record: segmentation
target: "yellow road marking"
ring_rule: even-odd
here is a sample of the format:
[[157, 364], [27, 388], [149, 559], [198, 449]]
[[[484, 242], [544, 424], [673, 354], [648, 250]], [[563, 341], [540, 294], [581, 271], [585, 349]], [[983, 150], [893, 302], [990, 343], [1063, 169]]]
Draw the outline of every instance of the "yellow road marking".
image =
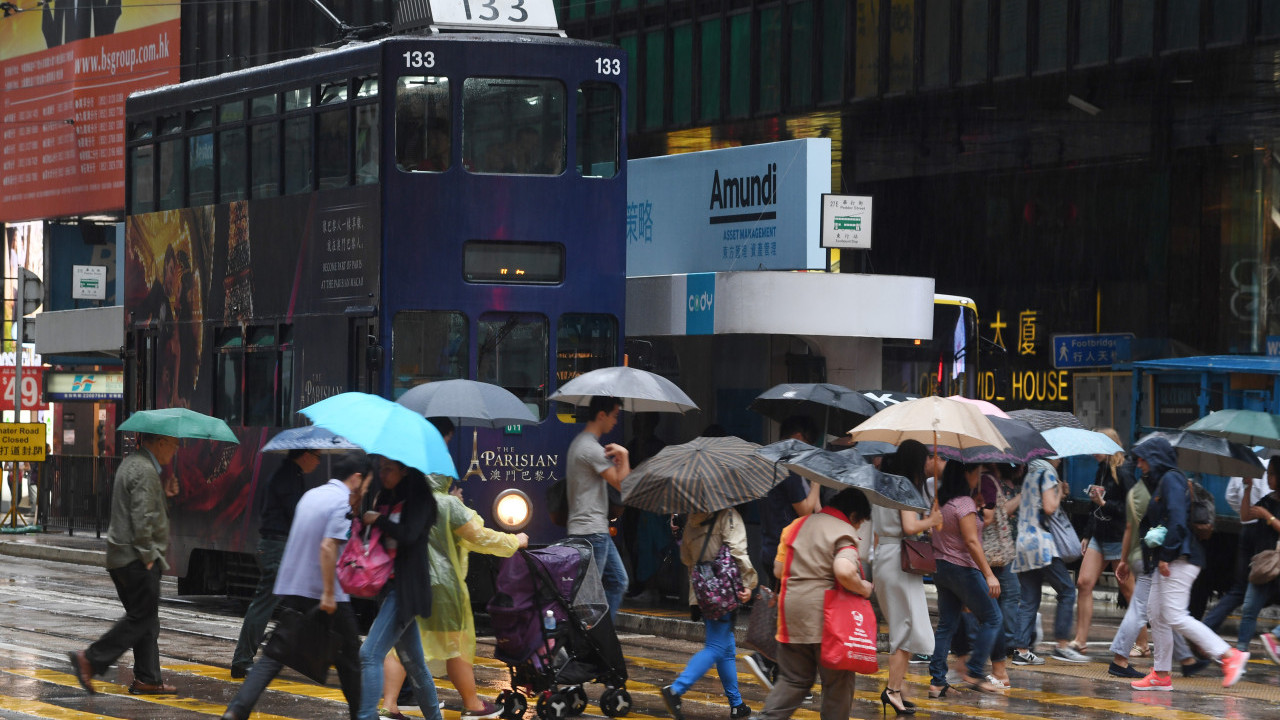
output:
[[8, 696], [0, 695], [0, 709], [11, 710], [52, 720], [119, 720], [111, 716], [71, 709], [47, 703]]

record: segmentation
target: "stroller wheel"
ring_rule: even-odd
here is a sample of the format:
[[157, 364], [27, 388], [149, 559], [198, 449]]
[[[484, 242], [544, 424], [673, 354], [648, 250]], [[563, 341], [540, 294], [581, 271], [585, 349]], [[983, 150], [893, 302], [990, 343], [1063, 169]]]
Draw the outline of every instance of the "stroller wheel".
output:
[[546, 691], [540, 695], [536, 705], [536, 714], [539, 720], [562, 720], [567, 717], [569, 713], [570, 700], [564, 693]]
[[583, 687], [579, 685], [565, 690], [565, 693], [569, 699], [569, 715], [574, 716], [580, 715], [586, 710], [588, 703], [588, 697]]
[[609, 717], [623, 717], [627, 715], [631, 707], [631, 698], [628, 691], [624, 688], [610, 687], [605, 690], [600, 699], [600, 706], [603, 713]]
[[500, 716], [504, 720], [518, 720], [523, 717], [527, 709], [527, 701], [524, 695], [518, 692], [511, 690], [503, 690], [498, 697], [498, 703], [502, 708], [502, 712]]

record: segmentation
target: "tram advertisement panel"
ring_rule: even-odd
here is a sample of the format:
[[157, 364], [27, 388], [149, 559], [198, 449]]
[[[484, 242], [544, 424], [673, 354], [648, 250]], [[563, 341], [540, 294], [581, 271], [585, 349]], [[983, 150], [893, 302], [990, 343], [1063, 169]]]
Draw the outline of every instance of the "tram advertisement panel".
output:
[[[280, 416], [288, 423], [297, 409], [347, 388], [346, 307], [375, 304], [378, 293], [378, 257], [380, 245], [379, 187], [366, 186], [296, 196], [159, 212], [129, 217], [126, 232], [125, 303], [131, 329], [155, 330], [154, 387], [157, 407], [181, 406], [216, 415], [214, 404], [225, 388], [215, 387], [219, 362], [228, 363], [227, 348], [219, 346], [219, 331], [228, 328], [264, 328], [261, 337], [248, 333], [231, 348], [241, 358], [272, 349], [293, 389]], [[238, 431], [242, 444], [194, 443], [184, 447], [173, 464], [183, 490], [175, 500], [175, 528], [195, 528], [214, 537], [199, 538], [197, 546], [238, 549], [245, 537], [253, 501], [253, 477], [268, 477], [277, 459], [259, 457], [258, 449], [269, 435], [264, 426]], [[223, 382], [244, 383], [244, 426], [277, 425], [253, 421], [253, 403], [264, 399], [251, 390], [252, 359], [223, 376]], [[291, 341], [275, 336], [280, 322], [292, 327]]]
[[156, 3], [151, 0], [109, 0], [88, 5], [57, 1], [16, 13], [0, 22], [0, 67], [4, 67], [0, 116], [3, 138], [0, 158], [0, 222], [118, 210], [124, 206], [124, 100], [130, 92], [179, 82], [179, 3]]

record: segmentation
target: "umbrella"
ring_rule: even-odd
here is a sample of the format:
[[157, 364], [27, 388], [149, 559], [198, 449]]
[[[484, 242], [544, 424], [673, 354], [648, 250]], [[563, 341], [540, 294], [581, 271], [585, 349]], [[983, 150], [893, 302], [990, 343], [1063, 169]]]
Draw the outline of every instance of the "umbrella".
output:
[[928, 446], [962, 449], [973, 447], [992, 446], [1000, 450], [1009, 450], [1009, 444], [990, 420], [971, 404], [930, 396], [893, 405], [881, 411], [849, 432], [850, 437], [855, 441], [874, 440], [900, 445], [904, 440], [914, 439]]
[[858, 392], [869, 400], [879, 409], [920, 397], [919, 395], [908, 393], [884, 390], [859, 390]]
[[970, 398], [960, 395], [946, 396], [950, 399], [975, 405], [985, 416], [1009, 419], [1009, 415], [992, 403], [983, 400]]
[[295, 450], [307, 450], [319, 452], [342, 452], [360, 448], [356, 444], [323, 428], [313, 425], [284, 430], [275, 436], [261, 448], [261, 452], [287, 452]]
[[852, 487], [861, 490], [870, 503], [893, 509], [921, 511], [928, 511], [929, 504], [907, 478], [881, 472], [853, 449], [836, 452], [819, 449], [796, 440], [788, 440], [766, 446], [758, 451], [761, 456], [779, 462], [787, 469], [826, 487], [842, 490]]
[[685, 444], [668, 446], [633, 470], [622, 482], [622, 501], [627, 505], [657, 513], [713, 512], [763, 497], [784, 475], [776, 471], [774, 465], [755, 453], [758, 445], [732, 436], [722, 437], [699, 437]]
[[504, 388], [493, 384], [463, 379], [452, 379], [421, 384], [410, 389], [398, 398], [396, 402], [426, 417], [447, 417], [457, 425], [464, 425], [491, 428], [501, 428], [508, 425], [538, 424], [538, 420], [518, 397]]
[[1168, 440], [1177, 452], [1178, 467], [1184, 471], [1228, 477], [1261, 477], [1266, 473], [1262, 464], [1249, 448], [1220, 437], [1215, 437], [1187, 431], [1153, 432], [1142, 438], [1135, 446], [1161, 435]]
[[624, 410], [632, 412], [684, 412], [698, 409], [696, 404], [676, 385], [662, 376], [646, 371], [624, 366], [592, 370], [569, 380], [548, 398], [575, 405], [588, 405], [593, 396], [612, 396], [622, 400]]
[[864, 395], [839, 385], [829, 383], [778, 384], [755, 398], [747, 407], [773, 420], [781, 422], [790, 416], [799, 414], [810, 417], [825, 439], [828, 429], [839, 428], [843, 430], [859, 423], [878, 412], [880, 408]]
[[1054, 447], [1049, 444], [1041, 434], [1022, 421], [990, 415], [990, 420], [999, 432], [1010, 444], [1010, 449], [1006, 451], [992, 446], [975, 447], [962, 449], [948, 447], [940, 444], [937, 453], [941, 456], [970, 463], [987, 462], [996, 462], [1024, 464], [1033, 459], [1049, 457], [1057, 454]]
[[326, 398], [299, 411], [317, 425], [344, 437], [371, 453], [385, 456], [417, 469], [426, 474], [439, 474], [457, 478], [457, 473], [447, 448], [439, 431], [421, 415], [403, 406], [379, 396], [358, 392], [346, 392]]
[[1184, 427], [1185, 430], [1223, 438], [1246, 445], [1259, 445], [1280, 450], [1280, 416], [1259, 411], [1231, 409], [1214, 412]]
[[1033, 409], [1021, 409], [1011, 411], [1007, 414], [1012, 418], [1018, 419], [1028, 423], [1035, 429], [1041, 432], [1058, 427], [1066, 427], [1082, 429], [1087, 429], [1083, 423], [1072, 413], [1060, 411], [1052, 411]]
[[1123, 448], [1117, 444], [1106, 435], [1102, 433], [1081, 428], [1063, 427], [1056, 427], [1042, 432], [1042, 436], [1053, 448], [1057, 457], [1066, 457], [1084, 455], [1111, 455], [1117, 452], [1122, 452]]
[[238, 444], [238, 440], [223, 420], [184, 408], [179, 407], [151, 410], [136, 411], [117, 430], [155, 434], [179, 438], [191, 438], [224, 441]]

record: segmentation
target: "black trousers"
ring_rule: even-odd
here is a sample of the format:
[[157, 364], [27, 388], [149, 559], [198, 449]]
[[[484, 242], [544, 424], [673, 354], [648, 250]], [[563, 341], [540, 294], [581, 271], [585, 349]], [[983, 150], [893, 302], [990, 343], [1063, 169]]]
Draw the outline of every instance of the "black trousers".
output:
[[139, 559], [123, 567], [108, 570], [126, 614], [117, 621], [113, 627], [87, 649], [86, 656], [95, 675], [103, 673], [126, 651], [132, 649], [134, 657], [134, 676], [139, 682], [156, 685], [161, 684], [161, 672], [158, 649], [159, 621], [158, 614], [161, 568], [157, 561], [149, 571]]

